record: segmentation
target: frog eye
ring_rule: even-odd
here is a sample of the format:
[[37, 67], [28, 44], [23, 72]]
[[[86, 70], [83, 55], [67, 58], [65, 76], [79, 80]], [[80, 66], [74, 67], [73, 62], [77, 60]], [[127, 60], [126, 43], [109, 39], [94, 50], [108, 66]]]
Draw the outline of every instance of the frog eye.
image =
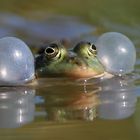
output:
[[95, 45], [90, 43], [89, 51], [93, 54], [96, 55], [97, 54], [97, 50]]
[[48, 59], [51, 59], [56, 57], [59, 51], [58, 49], [58, 45], [53, 43], [53, 44], [48, 45], [45, 50], [45, 54]]

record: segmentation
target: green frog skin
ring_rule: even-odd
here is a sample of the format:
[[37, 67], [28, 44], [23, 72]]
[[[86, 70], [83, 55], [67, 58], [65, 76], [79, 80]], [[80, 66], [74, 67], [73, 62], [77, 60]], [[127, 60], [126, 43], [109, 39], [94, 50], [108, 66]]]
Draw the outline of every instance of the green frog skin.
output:
[[44, 51], [35, 58], [35, 62], [36, 76], [39, 77], [63, 77], [82, 78], [95, 77], [99, 77], [104, 74], [104, 68], [100, 62], [97, 57], [97, 51], [95, 45], [88, 42], [82, 42], [78, 43], [75, 47], [70, 49], [66, 49], [60, 42], [55, 42], [50, 44], [45, 47]]

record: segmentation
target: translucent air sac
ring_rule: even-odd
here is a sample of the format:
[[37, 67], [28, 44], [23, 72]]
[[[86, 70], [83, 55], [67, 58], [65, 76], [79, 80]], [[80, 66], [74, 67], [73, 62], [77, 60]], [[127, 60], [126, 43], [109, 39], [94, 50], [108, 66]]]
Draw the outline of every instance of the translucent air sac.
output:
[[107, 32], [109, 33], [105, 33], [99, 37], [95, 44], [97, 48], [98, 56], [98, 57], [100, 61], [104, 66], [107, 72], [111, 73], [115, 75], [121, 75], [129, 73], [133, 71], [136, 59], [136, 51], [134, 45], [129, 38], [124, 35], [120, 33], [114, 32]]
[[17, 38], [13, 37], [5, 37], [1, 39], [0, 40], [0, 85], [18, 85], [23, 84], [30, 81], [34, 79], [34, 75], [35, 71], [34, 66], [34, 58], [31, 51], [30, 50], [26, 44], [21, 40]]

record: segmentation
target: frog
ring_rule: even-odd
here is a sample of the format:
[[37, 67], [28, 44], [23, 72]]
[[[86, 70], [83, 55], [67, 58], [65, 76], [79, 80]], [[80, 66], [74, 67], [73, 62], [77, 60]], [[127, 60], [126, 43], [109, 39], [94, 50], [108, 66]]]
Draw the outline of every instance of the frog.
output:
[[92, 43], [86, 41], [82, 41], [78, 43], [73, 47], [71, 48], [66, 48], [60, 41], [56, 41], [49, 44], [45, 45], [44, 44], [44, 48], [35, 58], [35, 63], [36, 77], [42, 78], [45, 77], [63, 77], [80, 78], [99, 77], [100, 77], [105, 74], [104, 73], [105, 71], [103, 66], [99, 60], [97, 56], [97, 50], [96, 46]]

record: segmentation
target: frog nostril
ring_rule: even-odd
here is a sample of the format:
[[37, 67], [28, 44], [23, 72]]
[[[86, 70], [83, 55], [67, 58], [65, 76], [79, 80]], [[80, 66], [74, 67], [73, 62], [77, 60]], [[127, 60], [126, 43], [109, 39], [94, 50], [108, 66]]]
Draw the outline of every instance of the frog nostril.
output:
[[89, 45], [91, 45], [91, 43], [89, 42], [86, 43]]

